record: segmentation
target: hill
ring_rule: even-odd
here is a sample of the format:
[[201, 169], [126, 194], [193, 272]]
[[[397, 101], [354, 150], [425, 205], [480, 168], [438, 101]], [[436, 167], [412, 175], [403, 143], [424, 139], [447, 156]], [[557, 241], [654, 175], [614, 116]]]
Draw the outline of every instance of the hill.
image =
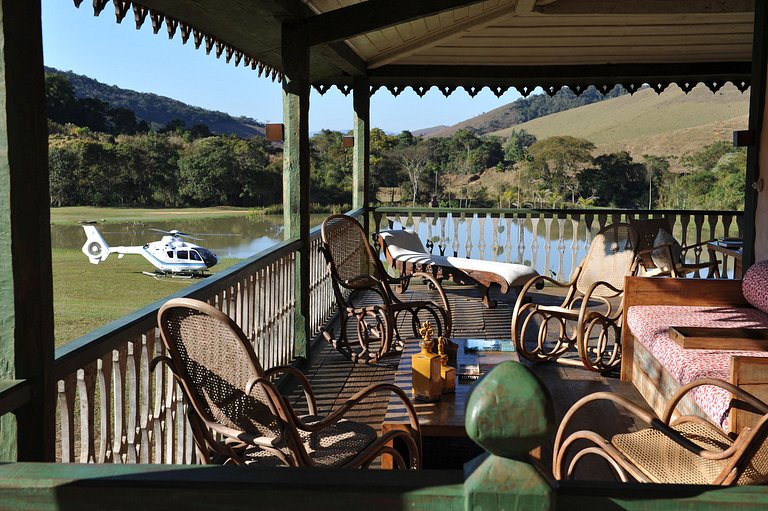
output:
[[749, 92], [742, 93], [729, 83], [715, 94], [701, 84], [687, 94], [674, 85], [659, 95], [649, 88], [631, 94], [538, 118], [491, 134], [503, 137], [508, 137], [512, 129], [524, 129], [541, 139], [556, 135], [570, 135], [588, 139], [597, 146], [596, 155], [627, 149], [636, 161], [645, 153], [666, 156], [681, 156], [687, 153], [701, 150], [703, 146], [718, 140], [730, 141], [734, 130], [746, 129], [749, 105]]
[[475, 130], [479, 134], [486, 134], [514, 126], [527, 121], [558, 112], [564, 111], [627, 94], [622, 87], [618, 86], [604, 96], [591, 86], [578, 96], [568, 89], [562, 89], [551, 97], [545, 94], [539, 94], [520, 99], [508, 104], [451, 126], [439, 126], [413, 131], [414, 135], [419, 134], [426, 138], [437, 137], [449, 137], [458, 130], [468, 128]]
[[188, 128], [198, 124], [204, 124], [215, 134], [233, 134], [243, 138], [250, 138], [256, 136], [264, 136], [264, 124], [248, 117], [233, 117], [225, 113], [192, 106], [170, 98], [150, 93], [142, 93], [105, 84], [86, 76], [76, 74], [70, 71], [66, 72], [47, 67], [44, 72], [65, 75], [70, 82], [78, 98], [94, 98], [108, 103], [113, 108], [126, 108], [133, 111], [139, 119], [144, 120], [154, 127], [160, 127], [175, 119], [182, 119]]

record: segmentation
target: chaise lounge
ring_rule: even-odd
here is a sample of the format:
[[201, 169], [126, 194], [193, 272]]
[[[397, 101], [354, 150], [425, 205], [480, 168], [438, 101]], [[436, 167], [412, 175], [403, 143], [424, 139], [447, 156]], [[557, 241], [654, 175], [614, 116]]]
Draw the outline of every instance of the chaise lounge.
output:
[[429, 253], [416, 233], [404, 230], [386, 230], [378, 232], [378, 239], [388, 263], [404, 277], [410, 276], [417, 272], [431, 273], [437, 280], [448, 279], [459, 284], [477, 284], [483, 290], [483, 302], [486, 307], [495, 308], [496, 302], [489, 297], [490, 286], [495, 284], [499, 286], [501, 292], [505, 294], [512, 288], [519, 292], [528, 280], [539, 275], [533, 268], [525, 265], [475, 259], [443, 256]]

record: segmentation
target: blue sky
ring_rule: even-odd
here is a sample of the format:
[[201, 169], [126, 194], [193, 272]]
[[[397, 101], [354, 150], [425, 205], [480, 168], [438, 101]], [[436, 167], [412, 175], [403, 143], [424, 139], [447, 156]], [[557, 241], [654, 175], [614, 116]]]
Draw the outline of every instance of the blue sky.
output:
[[[78, 10], [71, 0], [42, 0], [44, 57], [45, 64], [58, 69], [85, 75], [105, 83], [142, 92], [151, 92], [176, 99], [192, 105], [225, 112], [235, 116], [244, 115], [262, 122], [282, 122], [280, 85], [257, 75], [255, 71], [235, 66], [195, 48], [191, 41], [183, 46], [179, 33], [170, 41], [164, 25], [157, 35], [153, 34], [149, 19], [140, 30], [136, 30], [131, 12], [121, 24], [116, 24], [111, 1], [99, 17], [94, 17], [91, 2], [83, 2]], [[520, 96], [513, 88], [498, 99], [486, 88], [473, 99], [460, 88], [447, 99], [434, 88], [421, 99], [410, 88], [395, 98], [387, 90], [381, 89], [372, 96], [371, 107], [372, 125], [393, 133], [444, 124], [450, 125], [514, 101]], [[314, 132], [324, 129], [346, 131], [352, 127], [352, 108], [351, 95], [346, 97], [334, 88], [323, 96], [313, 92], [310, 102], [310, 129]]]

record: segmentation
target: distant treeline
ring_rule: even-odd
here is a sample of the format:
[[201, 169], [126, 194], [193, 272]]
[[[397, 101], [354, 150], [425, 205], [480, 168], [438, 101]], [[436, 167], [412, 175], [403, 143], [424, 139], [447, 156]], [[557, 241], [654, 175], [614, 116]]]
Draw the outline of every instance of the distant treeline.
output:
[[[605, 206], [622, 208], [743, 209], [746, 151], [718, 141], [682, 158], [683, 174], [670, 172], [670, 156], [646, 155], [638, 162], [625, 152], [596, 155], [592, 142], [565, 135], [540, 140], [523, 130], [514, 130], [506, 140], [463, 128], [451, 136], [423, 139], [405, 131], [395, 136], [373, 128], [370, 139], [371, 188], [400, 189], [397, 200], [410, 205], [439, 204], [456, 206], [456, 197], [477, 206], [566, 208], [570, 207]], [[173, 120], [153, 132], [130, 111], [92, 98], [76, 98], [65, 77], [51, 75], [47, 77], [49, 109], [49, 157], [51, 200], [53, 206], [87, 205], [137, 207], [230, 206], [261, 207], [282, 203], [282, 150], [259, 136], [246, 140], [233, 136], [216, 136], [204, 125], [186, 126], [182, 120]], [[325, 130], [311, 137], [310, 202], [323, 206], [351, 203], [352, 152], [342, 144], [343, 133]], [[480, 174], [495, 172], [504, 177], [491, 189], [481, 184]], [[527, 98], [532, 107], [553, 98]]]

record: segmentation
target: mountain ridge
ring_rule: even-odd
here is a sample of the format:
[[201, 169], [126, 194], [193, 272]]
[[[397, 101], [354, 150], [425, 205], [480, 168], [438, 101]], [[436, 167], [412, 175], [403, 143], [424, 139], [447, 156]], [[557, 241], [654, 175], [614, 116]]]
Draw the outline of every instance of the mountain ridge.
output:
[[191, 105], [175, 99], [153, 93], [139, 92], [104, 83], [90, 77], [69, 71], [63, 71], [46, 66], [45, 73], [63, 75], [68, 79], [78, 98], [90, 97], [106, 102], [113, 108], [126, 108], [133, 111], [138, 119], [144, 120], [155, 128], [164, 126], [172, 120], [181, 119], [189, 127], [199, 124], [204, 124], [214, 133], [222, 135], [232, 134], [244, 138], [264, 136], [264, 124], [254, 119], [243, 116], [235, 117], [225, 113]]

